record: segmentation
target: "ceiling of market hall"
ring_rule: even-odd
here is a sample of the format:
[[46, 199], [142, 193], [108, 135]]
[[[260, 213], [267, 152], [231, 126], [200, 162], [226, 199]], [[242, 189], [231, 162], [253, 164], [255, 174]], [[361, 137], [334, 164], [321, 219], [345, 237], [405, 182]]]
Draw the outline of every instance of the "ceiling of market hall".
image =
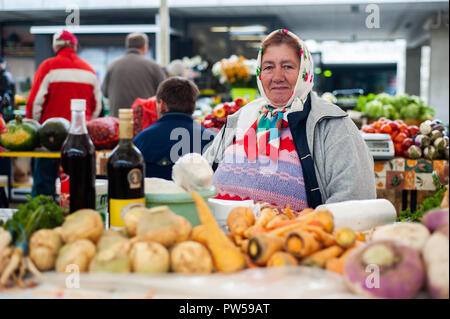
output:
[[[174, 5], [169, 4], [170, 13], [172, 17], [181, 17], [193, 19], [200, 18], [211, 18], [272, 16], [278, 18], [285, 26], [305, 39], [353, 41], [364, 40], [382, 40], [405, 39], [412, 43], [422, 41], [426, 38], [427, 32], [423, 29], [427, 21], [436, 22], [439, 13], [446, 12], [444, 23], [448, 24], [448, 17], [449, 1], [404, 1], [400, 0], [374, 1], [282, 1], [275, 5], [276, 1], [266, 0], [257, 2], [249, 1], [243, 2], [238, 5], [236, 1], [230, 1], [225, 5], [218, 5], [221, 1], [209, 1], [210, 5], [205, 5], [198, 1], [195, 5], [190, 6], [186, 2], [176, 1]], [[24, 8], [20, 9], [6, 6], [7, 1], [3, 0], [0, 4], [0, 23], [4, 25], [31, 23], [38, 25], [58, 25], [64, 22], [67, 14], [63, 8], [58, 8], [42, 10], [35, 7], [31, 9]], [[136, 19], [154, 16], [158, 11], [158, 7], [150, 5], [146, 8], [133, 6], [110, 8], [105, 7], [95, 9], [91, 6], [80, 6], [80, 16], [94, 22], [97, 15], [109, 15], [113, 17], [120, 14], [121, 19], [132, 18]], [[367, 25], [367, 21], [375, 22], [372, 18], [379, 12], [379, 25]], [[246, 3], [255, 3], [247, 6]]]

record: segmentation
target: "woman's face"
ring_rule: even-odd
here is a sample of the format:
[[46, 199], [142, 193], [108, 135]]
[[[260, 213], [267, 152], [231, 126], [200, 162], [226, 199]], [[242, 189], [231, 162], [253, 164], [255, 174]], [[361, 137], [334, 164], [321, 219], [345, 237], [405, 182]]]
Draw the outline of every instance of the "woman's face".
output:
[[280, 107], [285, 106], [292, 94], [296, 84], [300, 67], [300, 62], [297, 54], [292, 47], [286, 44], [281, 44], [279, 45], [272, 45], [266, 48], [262, 57], [261, 74], [261, 80], [264, 91], [268, 99], [272, 102], [273, 106]]

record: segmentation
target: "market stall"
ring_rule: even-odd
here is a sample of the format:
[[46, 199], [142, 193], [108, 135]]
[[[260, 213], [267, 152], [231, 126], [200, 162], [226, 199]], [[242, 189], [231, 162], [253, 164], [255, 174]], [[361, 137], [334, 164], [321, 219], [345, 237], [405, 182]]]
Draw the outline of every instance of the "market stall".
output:
[[[399, 209], [397, 200], [382, 199], [345, 201], [297, 211], [260, 201], [223, 201], [213, 198], [217, 193], [212, 185], [213, 172], [207, 161], [198, 154], [187, 154], [174, 164], [173, 181], [157, 179], [145, 180], [145, 205], [134, 205], [133, 198], [114, 213], [97, 204], [95, 208], [74, 210], [71, 214], [48, 197], [39, 196], [20, 206], [0, 223], [0, 298], [249, 298], [431, 298], [448, 298], [448, 178], [436, 183], [448, 166], [448, 139], [446, 130], [437, 122], [425, 121], [417, 126], [382, 118], [361, 129], [364, 134], [385, 134], [393, 159], [375, 160], [374, 172], [378, 190], [410, 192], [410, 204], [404, 196]], [[58, 150], [68, 133], [67, 123], [58, 119], [52, 132], [49, 125], [23, 121], [18, 117], [1, 136], [0, 142], [7, 148], [0, 156], [62, 157]], [[118, 118], [106, 117], [87, 122], [87, 130], [96, 150], [96, 173], [99, 177], [107, 175], [107, 164], [119, 139]], [[238, 97], [233, 101], [214, 104], [197, 118], [205, 126], [218, 131], [225, 123], [227, 117], [246, 105], [250, 98]], [[416, 191], [433, 191], [433, 202], [423, 206]], [[143, 130], [141, 117], [135, 115], [133, 123]], [[132, 179], [137, 176], [127, 175], [124, 182], [140, 184]], [[130, 129], [133, 111], [129, 111], [126, 123]], [[196, 157], [199, 162], [191, 163], [189, 157]], [[129, 129], [127, 139], [133, 139]]]
[[[210, 183], [202, 184], [203, 190], [187, 191], [193, 185], [199, 186], [199, 176], [187, 179], [181, 174], [183, 182], [157, 181], [153, 178], [146, 186], [146, 197], [159, 196], [165, 190], [165, 202], [155, 207], [148, 201], [145, 207], [135, 207], [128, 210], [123, 217], [124, 227], [119, 230], [109, 229], [97, 210], [82, 209], [64, 218], [64, 210], [48, 198], [38, 197], [20, 206], [8, 221], [2, 221], [0, 229], [0, 298], [228, 298], [362, 298], [448, 298], [448, 280], [442, 280], [448, 265], [448, 191], [438, 204], [443, 207], [429, 212], [418, 222], [395, 223], [398, 213], [388, 200], [349, 201], [297, 211], [260, 202], [230, 202], [226, 204], [211, 200]], [[373, 285], [367, 285], [368, 266], [385, 268], [380, 277], [376, 277]], [[186, 194], [193, 198], [180, 210], [175, 198]], [[182, 166], [178, 174], [187, 168]], [[184, 285], [178, 285], [182, 277]]]

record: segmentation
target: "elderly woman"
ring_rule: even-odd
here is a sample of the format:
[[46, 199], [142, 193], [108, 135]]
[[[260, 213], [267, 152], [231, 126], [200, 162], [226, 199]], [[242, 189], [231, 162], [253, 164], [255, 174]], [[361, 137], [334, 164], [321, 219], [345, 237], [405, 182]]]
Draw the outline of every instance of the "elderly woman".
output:
[[263, 42], [258, 55], [257, 83], [262, 97], [248, 104], [239, 111], [228, 117], [225, 125], [203, 156], [216, 169], [213, 180], [220, 199], [262, 201], [283, 207], [289, 204], [292, 209], [299, 210], [309, 207], [314, 208], [321, 204], [350, 200], [371, 199], [376, 198], [373, 160], [366, 145], [357, 128], [347, 114], [338, 107], [323, 100], [311, 91], [313, 86], [313, 62], [309, 51], [304, 43], [299, 37], [284, 29], [272, 32]]

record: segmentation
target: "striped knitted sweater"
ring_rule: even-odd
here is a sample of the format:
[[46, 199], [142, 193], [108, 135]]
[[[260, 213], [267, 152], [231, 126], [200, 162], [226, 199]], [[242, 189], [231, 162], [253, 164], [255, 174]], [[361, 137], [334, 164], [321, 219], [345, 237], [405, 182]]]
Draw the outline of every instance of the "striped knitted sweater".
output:
[[289, 204], [292, 209], [300, 211], [308, 207], [302, 167], [295, 148], [290, 130], [284, 120], [280, 132], [280, 142], [278, 162], [274, 164], [267, 156], [260, 155], [253, 162], [249, 162], [244, 150], [243, 140], [236, 140], [234, 144], [230, 145], [225, 151], [223, 160], [219, 164], [213, 178], [213, 183], [218, 190], [218, 194], [216, 198], [227, 200], [248, 200], [263, 201], [275, 205], [284, 207]]

